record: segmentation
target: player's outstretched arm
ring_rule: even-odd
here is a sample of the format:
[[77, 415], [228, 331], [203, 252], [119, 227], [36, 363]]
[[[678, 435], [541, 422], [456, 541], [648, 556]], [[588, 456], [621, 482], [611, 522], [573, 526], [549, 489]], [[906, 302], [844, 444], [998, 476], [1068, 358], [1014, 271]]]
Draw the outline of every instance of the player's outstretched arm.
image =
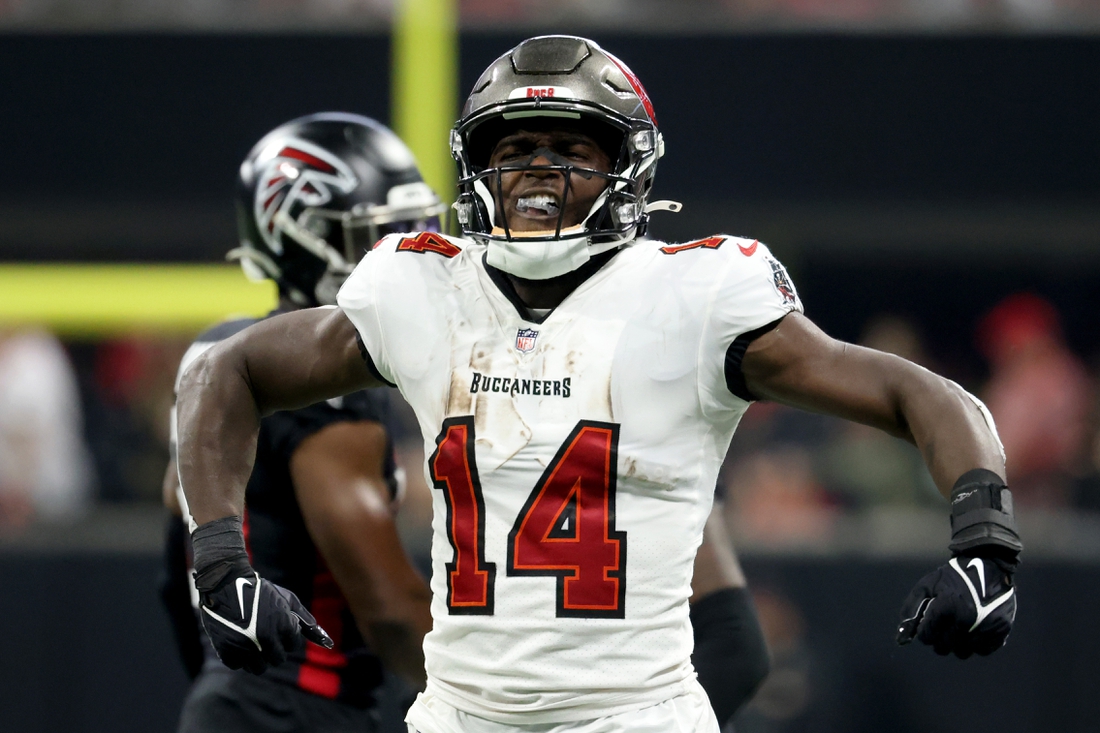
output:
[[262, 321], [209, 349], [182, 375], [177, 402], [178, 445], [176, 462], [190, 513], [199, 526], [192, 533], [193, 558], [203, 624], [220, 658], [229, 668], [244, 668], [257, 674], [285, 660], [288, 652], [304, 644], [304, 637], [331, 648], [332, 641], [294, 594], [261, 578], [251, 567], [245, 547], [241, 521], [245, 489], [253, 465], [260, 417], [275, 410], [300, 407], [377, 384], [358, 349], [355, 329], [339, 309], [331, 308], [297, 311]]
[[395, 522], [396, 511], [384, 473], [389, 445], [384, 427], [375, 421], [336, 422], [305, 439], [293, 454], [290, 465], [295, 491], [307, 528], [345, 596], [360, 629], [386, 667], [420, 690], [426, 682], [422, 645], [424, 636], [431, 628], [431, 591], [403, 550]]
[[242, 515], [246, 483], [251, 473], [261, 416], [278, 410], [299, 408], [380, 383], [370, 372], [358, 347], [355, 328], [339, 308], [316, 308], [287, 313], [258, 322], [202, 353], [182, 377], [178, 399], [178, 461], [180, 477], [192, 516], [199, 525], [219, 518]]
[[1004, 461], [999, 440], [972, 397], [954, 383], [900, 357], [832, 339], [801, 314], [792, 313], [783, 318], [777, 327], [755, 339], [748, 347], [741, 366], [748, 388], [758, 397], [821, 413], [831, 414], [875, 427], [918, 445], [940, 493], [949, 498], [953, 484], [963, 473], [979, 467], [1004, 476]]
[[989, 654], [1004, 644], [1015, 616], [1016, 602], [1012, 578], [1022, 546], [1016, 528], [1010, 491], [1006, 488], [1003, 450], [985, 406], [955, 383], [896, 356], [830, 339], [801, 314], [793, 313], [749, 345], [741, 365], [746, 383], [754, 395], [816, 412], [827, 413], [874, 426], [917, 444], [939, 490], [952, 504], [952, 560], [922, 580], [904, 604], [898, 635], [899, 644], [918, 638], [941, 654], [953, 653], [964, 659], [974, 653]]
[[729, 538], [720, 504], [716, 503], [705, 526], [703, 539], [694, 564], [690, 615], [695, 637], [695, 646], [692, 658], [700, 682], [707, 694], [720, 725], [723, 729], [742, 706], [751, 698], [769, 672], [770, 659], [763, 633], [742, 571]]

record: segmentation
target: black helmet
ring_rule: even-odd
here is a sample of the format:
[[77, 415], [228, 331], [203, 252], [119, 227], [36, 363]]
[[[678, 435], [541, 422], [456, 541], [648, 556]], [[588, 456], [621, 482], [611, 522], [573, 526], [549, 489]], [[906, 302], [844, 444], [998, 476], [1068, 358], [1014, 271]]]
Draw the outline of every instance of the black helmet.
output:
[[[489, 263], [524, 278], [543, 279], [576, 269], [591, 255], [617, 247], [643, 234], [648, 220], [647, 202], [658, 158], [663, 154], [663, 142], [649, 97], [635, 75], [623, 63], [590, 40], [572, 36], [544, 36], [526, 40], [491, 64], [475, 85], [451, 134], [451, 148], [459, 169], [459, 198], [454, 207], [464, 234], [487, 243]], [[561, 215], [556, 230], [532, 236], [511, 231], [507, 221], [498, 221], [494, 195], [501, 172], [535, 167], [528, 164], [488, 169], [489, 157], [496, 143], [522, 120], [529, 117], [556, 118], [582, 128], [607, 154], [613, 165], [611, 173], [583, 170], [585, 176], [596, 175], [609, 182], [580, 227], [563, 230]], [[538, 168], [560, 170], [567, 178], [573, 168], [564, 162]]]
[[438, 216], [446, 207], [421, 177], [410, 149], [390, 130], [371, 118], [345, 113], [320, 113], [293, 120], [271, 131], [256, 144], [240, 167], [237, 196], [239, 247], [229, 252], [226, 258], [239, 261], [251, 279], [273, 278], [282, 294], [302, 307], [334, 303], [337, 291], [360, 258], [386, 233], [439, 228]]

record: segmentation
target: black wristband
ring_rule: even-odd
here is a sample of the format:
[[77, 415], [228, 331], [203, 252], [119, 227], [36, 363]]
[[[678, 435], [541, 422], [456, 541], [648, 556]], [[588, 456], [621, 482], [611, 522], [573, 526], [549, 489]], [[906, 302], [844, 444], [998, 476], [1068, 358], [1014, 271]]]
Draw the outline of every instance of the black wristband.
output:
[[249, 563], [242, 528], [242, 518], [238, 516], [230, 516], [202, 524], [192, 533], [193, 563], [197, 585], [209, 588], [216, 587], [228, 570], [242, 562], [247, 566]]
[[695, 646], [692, 658], [700, 683], [706, 692], [721, 726], [725, 725], [741, 706], [749, 700], [769, 672], [770, 657], [748, 588], [722, 588], [691, 604], [690, 617], [694, 632]]
[[750, 619], [755, 622], [755, 610], [750, 591], [744, 587], [731, 587], [717, 590], [692, 603], [689, 610], [691, 622], [695, 631], [706, 631], [711, 624], [733, 621], [736, 626], [740, 626]]
[[999, 553], [1015, 557], [1023, 548], [1014, 516], [1012, 494], [1000, 476], [986, 469], [974, 469], [964, 474], [956, 481], [951, 494], [951, 513], [952, 541], [948, 548], [954, 553], [971, 552], [977, 548], [999, 548]]

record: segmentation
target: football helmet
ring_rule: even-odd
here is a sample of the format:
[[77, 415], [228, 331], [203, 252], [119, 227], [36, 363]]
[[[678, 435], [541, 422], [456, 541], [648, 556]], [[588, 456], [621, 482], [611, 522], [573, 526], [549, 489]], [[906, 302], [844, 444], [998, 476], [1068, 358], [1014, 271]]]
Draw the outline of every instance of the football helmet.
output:
[[249, 279], [271, 278], [277, 282], [281, 294], [301, 307], [334, 304], [339, 288], [363, 255], [386, 233], [440, 229], [439, 216], [447, 207], [422, 179], [411, 151], [393, 132], [373, 119], [353, 114], [329, 112], [305, 116], [282, 125], [260, 139], [240, 167], [237, 186], [238, 247], [227, 253], [227, 259], [239, 261]]
[[[459, 197], [454, 207], [464, 235], [486, 243], [488, 264], [525, 279], [546, 279], [577, 269], [594, 254], [620, 246], [645, 233], [649, 212], [655, 208], [680, 209], [673, 201], [646, 205], [658, 161], [665, 149], [648, 94], [628, 67], [589, 39], [559, 35], [530, 38], [498, 58], [478, 79], [451, 134], [451, 151], [459, 170]], [[501, 173], [535, 169], [559, 171], [568, 181], [571, 174], [604, 178], [608, 184], [579, 226], [563, 227], [566, 201], [560, 202], [557, 225], [553, 231], [515, 232], [495, 202], [494, 193], [501, 190]], [[490, 169], [489, 160], [496, 142], [531, 118], [558, 118], [582, 129], [607, 153], [613, 168], [607, 173], [573, 166], [564, 158], [552, 156], [549, 165], [531, 165], [535, 158]]]

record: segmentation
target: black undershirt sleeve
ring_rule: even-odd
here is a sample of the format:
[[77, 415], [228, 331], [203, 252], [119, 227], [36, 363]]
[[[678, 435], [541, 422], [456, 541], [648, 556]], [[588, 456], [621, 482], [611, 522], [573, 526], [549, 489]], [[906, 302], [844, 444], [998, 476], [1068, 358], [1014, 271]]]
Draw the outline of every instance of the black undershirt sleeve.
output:
[[358, 331], [356, 331], [356, 342], [361, 355], [371, 374], [380, 381], [391, 387], [396, 387], [396, 385], [383, 377], [379, 371], [373, 359], [369, 353]]
[[720, 724], [724, 728], [735, 714], [754, 694], [769, 672], [770, 659], [763, 634], [748, 588], [724, 588], [709, 594], [691, 605], [690, 616], [694, 631], [695, 645], [692, 660], [700, 682], [707, 694]]
[[741, 367], [742, 361], [749, 345], [757, 338], [775, 328], [782, 319], [778, 319], [769, 324], [745, 333], [737, 337], [727, 350], [725, 359], [724, 368], [725, 379], [727, 387], [731, 393], [749, 402], [759, 400], [747, 387]]

